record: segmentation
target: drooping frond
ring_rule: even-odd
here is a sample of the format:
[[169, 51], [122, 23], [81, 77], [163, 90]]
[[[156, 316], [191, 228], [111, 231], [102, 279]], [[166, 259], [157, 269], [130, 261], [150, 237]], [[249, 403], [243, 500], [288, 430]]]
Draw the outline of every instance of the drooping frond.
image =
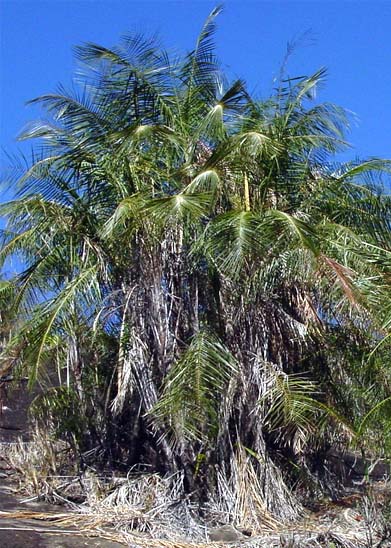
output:
[[173, 365], [166, 378], [163, 392], [153, 411], [153, 415], [157, 421], [167, 421], [175, 441], [181, 442], [185, 439], [192, 439], [204, 441], [209, 438], [213, 438], [218, 428], [216, 421], [219, 402], [231, 377], [237, 373], [238, 367], [234, 358], [230, 353], [217, 339], [206, 332], [201, 332], [194, 337], [189, 346], [178, 361]]
[[265, 364], [265, 389], [259, 404], [266, 409], [265, 423], [270, 430], [279, 433], [284, 441], [290, 444], [295, 452], [301, 452], [309, 435], [315, 429], [315, 419], [319, 412], [319, 405], [314, 397], [318, 391], [316, 384], [308, 378], [300, 374], [287, 374], [277, 369], [270, 364]]

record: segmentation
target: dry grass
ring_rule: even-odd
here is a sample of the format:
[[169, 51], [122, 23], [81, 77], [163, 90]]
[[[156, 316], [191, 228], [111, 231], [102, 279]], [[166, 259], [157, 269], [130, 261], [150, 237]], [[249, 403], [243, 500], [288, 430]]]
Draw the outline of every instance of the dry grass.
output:
[[64, 478], [60, 476], [62, 470], [70, 468], [70, 463], [69, 446], [63, 442], [53, 441], [40, 430], [37, 428], [31, 433], [31, 441], [27, 442], [19, 441], [12, 443], [0, 443], [0, 457], [12, 470], [16, 471], [23, 491], [33, 497], [37, 497], [52, 501], [56, 490], [63, 489]]
[[[238, 453], [229, 476], [221, 470], [217, 473], [217, 492], [202, 506], [185, 494], [182, 473], [163, 478], [156, 474], [130, 474], [125, 478], [100, 478], [93, 474], [85, 474], [83, 478], [58, 476], [59, 466], [58, 456], [64, 448], [50, 443], [36, 436], [33, 443], [1, 446], [2, 457], [18, 471], [25, 492], [32, 496], [69, 503], [69, 493], [73, 485], [84, 492], [85, 500], [83, 504], [70, 503], [70, 510], [62, 513], [18, 512], [0, 512], [0, 518], [18, 520], [22, 529], [26, 520], [45, 522], [51, 531], [67, 534], [77, 533], [88, 536], [97, 536], [135, 548], [212, 548], [216, 547], [283, 548], [366, 548], [378, 546], [387, 533], [386, 525], [373, 526], [375, 512], [373, 501], [361, 510], [341, 508], [337, 512], [319, 515], [299, 513], [300, 517], [293, 521], [277, 519], [268, 509], [269, 503], [266, 499], [265, 488], [261, 483], [254, 467], [244, 453]], [[233, 532], [237, 531], [237, 539], [229, 543], [210, 541], [210, 533], [230, 524]], [[252, 536], [246, 537], [241, 532], [244, 528]], [[381, 546], [385, 548], [391, 545], [386, 539]], [[375, 519], [381, 525], [379, 516]]]

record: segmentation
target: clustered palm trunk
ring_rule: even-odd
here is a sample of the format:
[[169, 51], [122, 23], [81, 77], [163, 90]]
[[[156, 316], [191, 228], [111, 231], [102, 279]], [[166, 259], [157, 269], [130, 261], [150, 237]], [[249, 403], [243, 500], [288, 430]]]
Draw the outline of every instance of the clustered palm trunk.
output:
[[[9, 225], [3, 232], [2, 257], [20, 255], [25, 269], [8, 283], [15, 288], [19, 325], [2, 358], [28, 369], [31, 382], [45, 370], [54, 371], [59, 379], [36, 406], [36, 413], [91, 456], [114, 465], [170, 473], [182, 469], [190, 492], [203, 484], [211, 493], [222, 473], [229, 478], [235, 455], [247, 453], [264, 484], [273, 482], [295, 460], [294, 470], [309, 467], [309, 457], [332, 442], [344, 443], [356, 437], [360, 420], [386, 420], [391, 377], [385, 360], [390, 322], [390, 199], [375, 186], [390, 170], [390, 162], [377, 159], [330, 168], [333, 155], [345, 147], [344, 134], [349, 122], [342, 108], [315, 101], [315, 92], [325, 73], [322, 69], [310, 77], [284, 80], [267, 101], [251, 97], [241, 79], [229, 84], [213, 52], [216, 9], [207, 20], [193, 51], [181, 58], [172, 58], [154, 41], [136, 35], [124, 38], [120, 47], [110, 50], [90, 43], [76, 50], [84, 69], [83, 93], [45, 95], [37, 100], [46, 108], [51, 121], [31, 124], [21, 137], [42, 139], [42, 150], [20, 176], [16, 200], [1, 206]], [[277, 511], [290, 495], [279, 480], [271, 508]], [[372, 429], [367, 439], [374, 441], [381, 430]]]

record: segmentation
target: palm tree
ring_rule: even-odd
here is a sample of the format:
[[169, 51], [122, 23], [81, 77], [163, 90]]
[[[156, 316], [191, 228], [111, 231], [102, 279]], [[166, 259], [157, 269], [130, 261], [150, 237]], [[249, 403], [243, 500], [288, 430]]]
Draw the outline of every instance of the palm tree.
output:
[[[14, 280], [17, 316], [23, 321], [4, 352], [13, 352], [28, 369], [31, 382], [47, 368], [58, 370], [58, 384], [41, 402], [39, 417], [54, 420], [59, 436], [69, 435], [81, 452], [95, 447], [95, 458], [117, 465], [149, 467], [162, 473], [183, 470], [188, 491], [204, 487], [205, 498], [234, 476], [235, 462], [245, 458], [251, 462], [268, 509], [279, 515], [294, 515], [292, 499], [280, 475], [290, 461], [308, 456], [310, 445], [320, 447], [316, 421], [323, 425], [326, 445], [338, 436], [346, 443], [369, 408], [364, 391], [370, 389], [373, 406], [389, 396], [389, 374], [379, 353], [377, 369], [384, 377], [372, 391], [373, 373], [361, 364], [389, 329], [389, 309], [379, 306], [390, 301], [390, 198], [375, 189], [376, 176], [389, 173], [390, 163], [377, 159], [330, 168], [333, 155], [344, 148], [348, 117], [341, 107], [315, 101], [315, 91], [326, 75], [324, 69], [304, 78], [282, 80], [277, 91], [267, 101], [251, 97], [241, 79], [229, 83], [214, 54], [215, 9], [207, 19], [193, 51], [181, 58], [172, 58], [155, 41], [139, 36], [127, 36], [119, 47], [111, 50], [90, 43], [76, 50], [85, 70], [83, 92], [48, 94], [36, 100], [46, 109], [51, 122], [36, 122], [24, 131], [22, 138], [40, 138], [44, 147], [18, 179], [17, 198], [1, 207], [9, 222], [2, 241], [2, 259], [19, 253], [26, 268]], [[386, 352], [387, 339], [379, 352]]]

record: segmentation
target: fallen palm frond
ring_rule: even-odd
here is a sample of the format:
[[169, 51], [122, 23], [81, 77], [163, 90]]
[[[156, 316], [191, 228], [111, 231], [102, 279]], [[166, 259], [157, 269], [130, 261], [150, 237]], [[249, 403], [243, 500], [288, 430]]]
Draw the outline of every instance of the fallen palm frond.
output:
[[[340, 548], [368, 548], [368, 538], [377, 543], [389, 532], [379, 509], [376, 519], [367, 516], [370, 509], [373, 517], [378, 499], [387, 498], [388, 488], [386, 484], [381, 494], [378, 487], [370, 508], [364, 505], [363, 509], [325, 506], [315, 514], [309, 514], [297, 504], [294, 515], [291, 510], [293, 505], [282, 479], [270, 459], [242, 446], [237, 446], [228, 470], [222, 466], [216, 467], [216, 487], [204, 502], [185, 494], [183, 471], [165, 477], [155, 474], [130, 472], [127, 477], [102, 476], [89, 472], [82, 476], [60, 473], [61, 456], [54, 467], [57, 453], [67, 455], [66, 446], [43, 441], [36, 433], [32, 442], [1, 445], [1, 456], [19, 472], [23, 493], [31, 495], [23, 501], [27, 503], [33, 500], [48, 500], [67, 505], [70, 511], [51, 513], [31, 511], [0, 512], [0, 519], [27, 521], [34, 520], [47, 523], [50, 528], [39, 531], [60, 535], [59, 528], [71, 536], [73, 528], [80, 535], [97, 536], [133, 547], [147, 548], [196, 548], [224, 546], [258, 548], [333, 548], [333, 543]], [[84, 500], [83, 504], [75, 504], [75, 500]], [[278, 504], [279, 512], [272, 511]], [[41, 466], [45, 474], [41, 475]]]
[[[184, 493], [183, 474], [179, 473], [163, 478], [156, 474], [134, 474], [124, 478], [108, 478], [88, 475], [80, 481], [85, 490], [86, 502], [78, 505], [73, 504], [70, 511], [51, 513], [27, 510], [10, 512], [0, 512], [0, 528], [2, 519], [20, 521], [22, 530], [32, 530], [31, 521], [46, 522], [47, 527], [33, 528], [38, 532], [51, 534], [82, 535], [88, 537], [96, 536], [137, 548], [213, 548], [229, 546], [233, 548], [338, 548], [369, 548], [368, 537], [378, 544], [384, 536], [386, 528], [375, 525], [382, 520], [368, 518], [368, 504], [361, 509], [334, 506], [312, 514], [301, 510], [301, 517], [287, 524], [287, 520], [278, 520], [267, 511], [264, 499], [264, 491], [257, 477], [252, 461], [256, 456], [250, 455], [242, 448], [238, 452], [229, 477], [222, 469], [218, 476], [218, 489], [215, 497], [202, 507]], [[59, 486], [68, 484], [76, 478], [55, 476]], [[377, 501], [374, 495], [372, 505]]]

